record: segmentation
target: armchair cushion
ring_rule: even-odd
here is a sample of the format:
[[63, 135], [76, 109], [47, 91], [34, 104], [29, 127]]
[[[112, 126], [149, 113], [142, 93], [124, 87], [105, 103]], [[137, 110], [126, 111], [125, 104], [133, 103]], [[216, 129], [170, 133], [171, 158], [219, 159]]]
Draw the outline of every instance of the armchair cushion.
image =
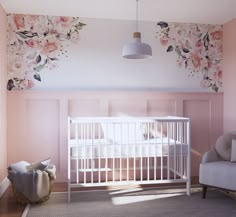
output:
[[222, 159], [226, 161], [230, 161], [231, 159], [231, 153], [232, 139], [235, 139], [236, 141], [236, 134], [232, 133], [226, 133], [218, 138], [216, 142], [215, 147], [217, 153]]
[[212, 149], [204, 153], [203, 158], [202, 156], [202, 161], [200, 162], [205, 163], [213, 162], [221, 160], [221, 159], [217, 153], [215, 149]]

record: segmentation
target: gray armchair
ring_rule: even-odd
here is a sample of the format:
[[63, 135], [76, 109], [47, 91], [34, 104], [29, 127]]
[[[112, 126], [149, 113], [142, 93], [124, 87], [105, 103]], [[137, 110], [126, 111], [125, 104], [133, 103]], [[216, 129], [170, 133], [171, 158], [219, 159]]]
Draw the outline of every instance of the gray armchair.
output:
[[214, 148], [204, 153], [200, 166], [199, 175], [199, 183], [202, 185], [203, 191], [202, 197], [205, 198], [206, 196], [207, 188], [210, 187], [219, 188], [225, 190], [232, 191], [236, 191], [236, 132], [230, 132], [232, 133], [227, 133], [219, 137], [217, 140]]

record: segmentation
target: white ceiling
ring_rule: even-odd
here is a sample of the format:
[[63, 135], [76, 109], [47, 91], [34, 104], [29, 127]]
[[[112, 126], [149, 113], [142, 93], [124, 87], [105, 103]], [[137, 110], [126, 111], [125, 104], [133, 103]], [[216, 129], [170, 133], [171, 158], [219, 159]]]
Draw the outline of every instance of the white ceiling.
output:
[[[136, 0], [0, 0], [0, 2], [7, 13], [35, 14], [46, 15], [75, 16], [87, 18], [98, 18], [119, 19], [134, 20], [136, 11]], [[235, 18], [236, 18], [236, 0], [139, 0], [139, 20], [176, 22], [196, 23], [217, 24], [223, 24]]]

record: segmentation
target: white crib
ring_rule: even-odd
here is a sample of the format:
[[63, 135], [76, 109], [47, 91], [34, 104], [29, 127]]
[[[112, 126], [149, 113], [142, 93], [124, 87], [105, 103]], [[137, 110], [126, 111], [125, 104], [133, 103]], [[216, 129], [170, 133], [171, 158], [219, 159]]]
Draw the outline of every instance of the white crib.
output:
[[88, 117], [69, 118], [68, 119], [68, 203], [70, 200], [71, 188], [85, 186], [102, 186], [117, 185], [140, 184], [171, 183], [186, 183], [186, 193], [190, 195], [190, 128], [190, 122], [189, 118], [177, 117]]

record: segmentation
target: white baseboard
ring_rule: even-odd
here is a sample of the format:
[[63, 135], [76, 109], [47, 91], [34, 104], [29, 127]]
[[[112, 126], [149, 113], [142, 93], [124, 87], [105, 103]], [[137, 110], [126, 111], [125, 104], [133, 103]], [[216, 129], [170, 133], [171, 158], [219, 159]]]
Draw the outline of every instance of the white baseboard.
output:
[[0, 199], [4, 193], [9, 186], [10, 184], [10, 182], [6, 176], [0, 184]]
[[27, 217], [28, 211], [29, 213], [30, 205], [30, 204], [27, 204], [21, 217]]

